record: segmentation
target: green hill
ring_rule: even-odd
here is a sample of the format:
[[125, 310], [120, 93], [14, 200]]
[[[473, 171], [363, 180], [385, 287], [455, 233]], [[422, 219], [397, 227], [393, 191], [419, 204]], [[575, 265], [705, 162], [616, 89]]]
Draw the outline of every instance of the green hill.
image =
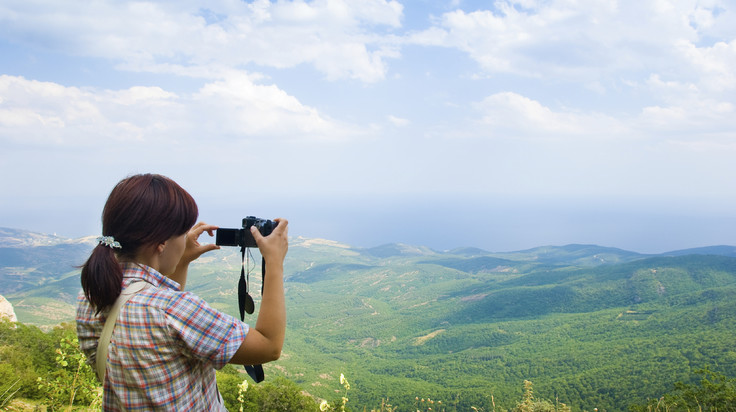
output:
[[[461, 410], [511, 408], [521, 395], [523, 379], [532, 380], [538, 397], [562, 401], [577, 410], [621, 411], [671, 390], [675, 382], [692, 380], [694, 370], [705, 366], [731, 377], [736, 376], [736, 352], [733, 348], [733, 331], [736, 325], [736, 259], [730, 246], [673, 252], [655, 256], [591, 245], [547, 246], [518, 252], [496, 253], [470, 248], [442, 252], [411, 245], [386, 245], [364, 250], [328, 240], [292, 238], [286, 264], [286, 287], [288, 318], [287, 339], [282, 360], [266, 366], [267, 379], [282, 375], [318, 397], [333, 399], [341, 372], [351, 380], [350, 405], [357, 410], [377, 408], [384, 397], [404, 411], [416, 406], [416, 399], [429, 397]], [[73, 320], [74, 299], [79, 288], [77, 265], [83, 263], [93, 244], [60, 239], [50, 243], [38, 241], [39, 234], [27, 234], [36, 242], [21, 242], [23, 231], [13, 231], [14, 242], [3, 241], [0, 229], [0, 292], [13, 304], [20, 321], [41, 325]], [[236, 315], [236, 286], [241, 264], [238, 249], [228, 248], [209, 254], [192, 265], [187, 287], [220, 309]], [[256, 250], [251, 265], [252, 290], [260, 290], [260, 258]]]

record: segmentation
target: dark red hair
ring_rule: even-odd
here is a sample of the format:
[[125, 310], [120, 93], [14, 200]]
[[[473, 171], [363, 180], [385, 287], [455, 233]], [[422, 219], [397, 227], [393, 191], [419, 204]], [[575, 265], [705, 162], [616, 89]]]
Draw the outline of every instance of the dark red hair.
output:
[[172, 180], [164, 176], [153, 174], [142, 174], [128, 177], [119, 182], [112, 190], [103, 209], [102, 220], [102, 236], [111, 236], [120, 243], [121, 248], [113, 249], [102, 244], [96, 246], [81, 271], [81, 281], [85, 296], [98, 312], [113, 305], [121, 291], [123, 274], [119, 260], [133, 260], [142, 247], [155, 246], [175, 236], [179, 236], [185, 233], [195, 224], [198, 214], [198, 209], [196, 203], [189, 193]]

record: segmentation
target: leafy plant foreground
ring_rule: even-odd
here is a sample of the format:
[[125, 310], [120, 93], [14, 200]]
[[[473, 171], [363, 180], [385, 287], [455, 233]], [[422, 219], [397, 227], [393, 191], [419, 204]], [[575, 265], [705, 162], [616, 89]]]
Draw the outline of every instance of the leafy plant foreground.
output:
[[[51, 411], [100, 410], [102, 391], [93, 372], [78, 347], [72, 325], [63, 324], [46, 333], [34, 326], [0, 321], [0, 410], [11, 411], [47, 410]], [[423, 411], [454, 411], [463, 410], [505, 412], [504, 408], [496, 405], [496, 399], [489, 393], [490, 407], [472, 405], [468, 407], [461, 405], [458, 398], [443, 400], [416, 396], [409, 408], [394, 407], [388, 398], [382, 398], [379, 405], [353, 405], [349, 398], [351, 386], [344, 374], [340, 374], [339, 383], [330, 399], [321, 399], [308, 394], [292, 381], [282, 377], [258, 385], [250, 384], [243, 373], [229, 365], [217, 373], [219, 387], [228, 411], [351, 411], [355, 410], [391, 412], [400, 410]], [[633, 412], [672, 411], [736, 411], [736, 380], [707, 369], [696, 371], [701, 380], [696, 384], [677, 383], [672, 392], [643, 403], [631, 403], [628, 408]], [[509, 410], [516, 412], [571, 412], [571, 408], [559, 399], [551, 400], [535, 397], [532, 381], [524, 380], [522, 398]]]

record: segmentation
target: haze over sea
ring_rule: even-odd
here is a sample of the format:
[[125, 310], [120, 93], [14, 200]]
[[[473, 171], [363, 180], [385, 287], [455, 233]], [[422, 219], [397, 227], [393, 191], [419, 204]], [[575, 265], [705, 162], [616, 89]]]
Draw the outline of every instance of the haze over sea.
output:
[[[627, 202], [615, 199], [583, 199], [573, 202], [544, 198], [484, 198], [465, 196], [443, 198], [399, 196], [388, 198], [366, 197], [336, 198], [291, 198], [274, 196], [230, 205], [225, 199], [199, 199], [200, 219], [224, 227], [239, 227], [242, 217], [249, 215], [271, 218], [283, 216], [290, 219], [290, 235], [334, 240], [358, 247], [373, 247], [388, 243], [404, 243], [441, 250], [448, 250], [461, 247], [475, 247], [495, 252], [522, 250], [539, 246], [579, 243], [615, 247], [642, 253], [658, 253], [704, 246], [736, 244], [736, 216], [730, 211], [697, 199], [639, 199]], [[80, 237], [100, 233], [99, 215], [104, 201], [101, 196], [85, 207], [70, 209], [57, 204], [45, 213], [33, 211], [25, 215], [16, 213], [10, 221], [4, 220], [2, 225], [68, 237]]]

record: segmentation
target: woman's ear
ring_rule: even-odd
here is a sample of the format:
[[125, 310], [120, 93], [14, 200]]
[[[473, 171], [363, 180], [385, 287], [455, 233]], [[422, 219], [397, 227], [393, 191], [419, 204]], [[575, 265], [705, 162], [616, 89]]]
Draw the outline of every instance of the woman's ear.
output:
[[156, 252], [159, 254], [163, 253], [164, 249], [165, 250], [167, 243], [167, 241], [163, 241], [165, 242], [159, 243], [156, 247]]

